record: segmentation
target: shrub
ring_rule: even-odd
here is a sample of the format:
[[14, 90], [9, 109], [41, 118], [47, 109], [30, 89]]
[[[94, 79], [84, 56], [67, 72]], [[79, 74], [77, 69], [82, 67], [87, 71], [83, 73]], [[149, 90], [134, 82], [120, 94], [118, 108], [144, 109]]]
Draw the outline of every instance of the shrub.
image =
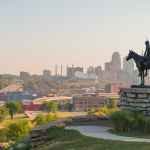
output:
[[56, 114], [54, 115], [53, 116], [54, 119], [59, 119], [60, 117]]
[[106, 116], [106, 114], [102, 112], [97, 112], [93, 113], [93, 116]]
[[51, 122], [49, 121], [53, 120], [53, 116], [50, 114], [49, 113], [46, 117], [46, 122]]
[[35, 123], [34, 127], [42, 126], [43, 125], [47, 123], [45, 120], [45, 116], [42, 114], [40, 114], [36, 116], [35, 119], [34, 118], [31, 122], [33, 125]]
[[143, 131], [145, 129], [146, 125], [146, 118], [144, 114], [139, 114], [137, 117], [138, 130]]
[[150, 119], [146, 119], [145, 122], [145, 130], [148, 132], [150, 132]]
[[124, 130], [124, 126], [126, 119], [126, 113], [124, 111], [120, 110], [119, 111], [115, 111], [111, 113], [110, 118], [109, 118], [113, 126], [113, 129], [118, 132], [123, 132]]
[[93, 110], [90, 111], [86, 114], [91, 115], [92, 115], [96, 112]]
[[118, 110], [114, 111], [111, 113], [109, 118], [113, 126], [113, 129], [118, 132], [123, 132], [123, 131], [127, 132], [136, 130], [137, 131], [143, 131], [145, 130], [150, 131], [150, 120], [146, 118], [144, 114], [139, 112], [139, 110], [136, 110], [135, 108], [131, 110], [130, 110], [127, 112], [121, 111], [123, 110]]
[[7, 142], [6, 135], [5, 137], [6, 133], [6, 129], [5, 128], [1, 128], [3, 129], [0, 129], [0, 143], [4, 143]]
[[103, 107], [99, 109], [98, 108], [98, 112], [100, 112], [104, 113], [108, 116], [110, 114], [110, 110], [108, 108], [104, 107]]
[[21, 120], [17, 122], [10, 122], [4, 125], [6, 130], [6, 134], [5, 134], [7, 139], [9, 140], [16, 141], [17, 139], [18, 138], [23, 135], [28, 134], [30, 129], [32, 128], [30, 127], [29, 126], [29, 121], [27, 120]]

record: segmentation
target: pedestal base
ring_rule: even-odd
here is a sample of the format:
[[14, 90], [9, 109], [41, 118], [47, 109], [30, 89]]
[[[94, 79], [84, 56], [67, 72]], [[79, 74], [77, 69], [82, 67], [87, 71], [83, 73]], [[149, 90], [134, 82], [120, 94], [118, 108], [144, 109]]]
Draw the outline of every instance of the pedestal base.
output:
[[131, 85], [131, 88], [150, 88], [150, 86], [144, 85]]

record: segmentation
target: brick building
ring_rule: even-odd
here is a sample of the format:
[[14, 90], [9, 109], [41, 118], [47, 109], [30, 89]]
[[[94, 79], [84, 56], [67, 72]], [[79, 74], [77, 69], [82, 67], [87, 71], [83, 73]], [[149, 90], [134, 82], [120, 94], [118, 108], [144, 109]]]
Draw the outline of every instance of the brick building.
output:
[[78, 96], [73, 97], [74, 111], [90, 111], [92, 109], [97, 109], [103, 107], [105, 107], [105, 97], [103, 96], [99, 96], [99, 92], [94, 93], [96, 94], [86, 94], [82, 96], [78, 97]]
[[118, 93], [119, 92], [119, 88], [123, 88], [127, 86], [124, 84], [107, 84], [105, 88], [106, 93]]
[[27, 78], [30, 76], [28, 72], [22, 72], [24, 71], [20, 72], [20, 77]]

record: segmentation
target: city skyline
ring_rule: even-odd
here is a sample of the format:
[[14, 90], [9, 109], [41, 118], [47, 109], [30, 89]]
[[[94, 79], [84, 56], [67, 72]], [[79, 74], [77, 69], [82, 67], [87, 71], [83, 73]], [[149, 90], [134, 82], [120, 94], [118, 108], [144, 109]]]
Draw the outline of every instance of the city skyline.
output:
[[99, 0], [91, 1], [88, 0], [78, 1], [51, 1], [45, 0], [44, 2], [38, 0], [28, 1], [18, 1], [20, 0], [12, 1], [0, 1], [0, 16], [1, 20], [0, 29], [0, 41], [1, 57], [0, 62], [2, 65], [0, 74], [14, 74], [19, 75], [20, 71], [24, 71], [31, 72], [31, 74], [36, 74], [41, 75], [44, 69], [49, 69], [54, 76], [55, 72], [55, 65], [57, 64], [58, 74], [61, 74], [61, 63], [63, 66], [63, 75], [66, 75], [66, 65], [71, 66], [73, 62], [74, 67], [84, 67], [84, 73], [86, 73], [88, 66], [95, 66], [93, 67], [101, 66], [104, 71], [105, 62], [109, 62], [113, 52], [119, 52], [121, 57], [121, 68], [123, 68], [123, 59], [128, 53], [130, 49], [141, 55], [145, 48], [146, 37], [150, 38], [148, 33], [150, 21], [146, 18], [149, 13], [149, 7], [150, 1], [146, 1], [146, 5], [141, 1], [128, 1], [122, 2], [118, 0], [110, 1], [97, 1]]

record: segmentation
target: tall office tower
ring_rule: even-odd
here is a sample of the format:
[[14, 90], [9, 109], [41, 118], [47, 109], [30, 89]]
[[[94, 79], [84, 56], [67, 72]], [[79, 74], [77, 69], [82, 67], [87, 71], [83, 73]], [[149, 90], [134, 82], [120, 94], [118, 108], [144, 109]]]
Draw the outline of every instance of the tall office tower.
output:
[[95, 73], [100, 79], [101, 77], [101, 66], [97, 66], [99, 67], [95, 67]]
[[106, 71], [110, 71], [110, 62], [106, 62], [105, 65], [105, 69]]
[[87, 74], [94, 73], [94, 67], [93, 66], [89, 66], [91, 67], [87, 68]]
[[67, 76], [69, 77], [73, 77], [75, 72], [78, 71], [82, 72], [83, 74], [83, 68], [78, 67], [74, 68], [72, 64], [72, 67], [68, 67], [68, 64], [67, 66]]
[[117, 62], [116, 64], [114, 57], [113, 59], [110, 63], [110, 69], [109, 80], [115, 82], [117, 81]]
[[62, 75], [62, 64], [61, 66], [61, 77]]
[[55, 65], [55, 77], [57, 74], [57, 65]]
[[47, 78], [51, 78], [51, 71], [49, 70], [45, 70], [47, 69], [43, 70], [43, 77]]
[[112, 61], [114, 59], [117, 65], [117, 75], [119, 75], [121, 68], [121, 58], [119, 52], [114, 52], [112, 55]]
[[135, 60], [131, 59], [128, 61], [126, 61], [127, 56], [126, 55], [123, 59], [123, 70], [125, 73], [130, 75], [131, 76], [135, 75], [134, 74], [134, 61]]

